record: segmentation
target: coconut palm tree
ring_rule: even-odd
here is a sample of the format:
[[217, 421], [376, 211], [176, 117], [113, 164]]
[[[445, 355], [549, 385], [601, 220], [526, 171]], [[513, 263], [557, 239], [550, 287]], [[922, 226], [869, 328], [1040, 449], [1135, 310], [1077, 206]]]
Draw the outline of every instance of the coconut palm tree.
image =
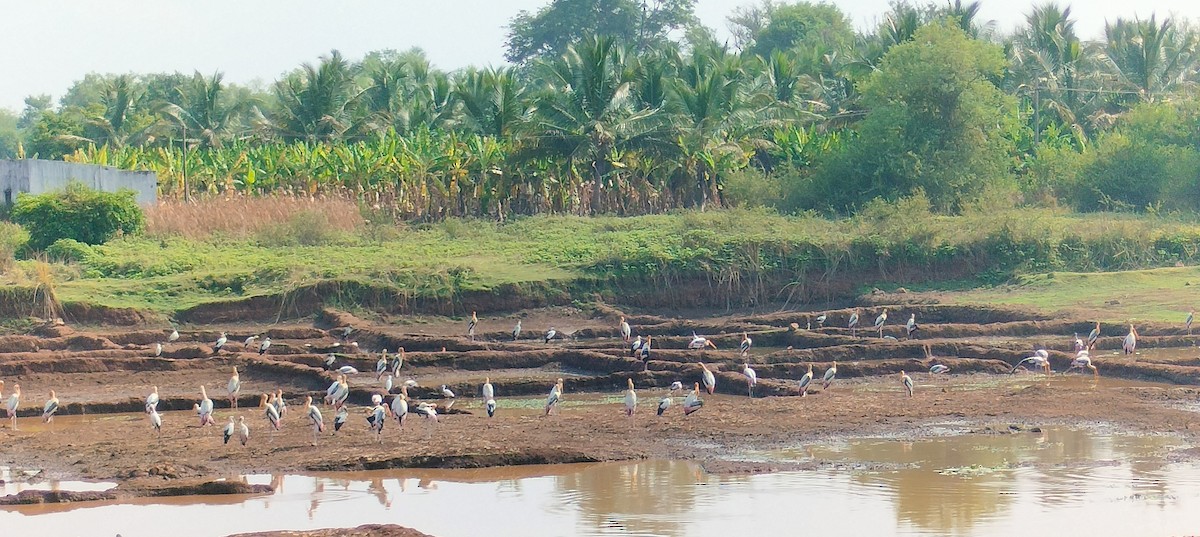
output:
[[1151, 101], [1161, 98], [1162, 94], [1192, 84], [1199, 61], [1197, 35], [1191, 28], [1178, 26], [1170, 16], [1159, 23], [1153, 14], [1148, 20], [1119, 18], [1114, 22], [1105, 24], [1105, 40], [1104, 55], [1111, 71], [1120, 87], [1135, 92], [1140, 100]]
[[274, 92], [277, 101], [275, 110], [267, 118], [273, 131], [284, 140], [321, 141], [332, 141], [341, 139], [344, 133], [354, 128], [356, 119], [355, 108], [362, 94], [355, 82], [355, 66], [334, 49], [330, 55], [322, 57], [317, 65], [306, 63], [297, 71], [276, 82]]
[[203, 148], [219, 148], [232, 137], [241, 115], [249, 109], [254, 103], [248, 100], [232, 99], [227, 96], [223, 82], [223, 74], [219, 72], [207, 77], [196, 71], [192, 78], [176, 89], [176, 93], [170, 101], [158, 103], [157, 110], [173, 131], [172, 137], [184, 138], [197, 140], [196, 146]]

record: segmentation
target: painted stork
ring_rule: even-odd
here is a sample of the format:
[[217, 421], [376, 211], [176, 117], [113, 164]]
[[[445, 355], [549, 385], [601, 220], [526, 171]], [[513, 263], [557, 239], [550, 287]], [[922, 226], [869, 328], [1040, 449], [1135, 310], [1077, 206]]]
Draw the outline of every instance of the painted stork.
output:
[[711, 396], [715, 390], [716, 381], [714, 373], [702, 362], [699, 364], [702, 368], [702, 379], [706, 390]]
[[244, 341], [243, 346], [244, 348], [249, 349], [255, 340], [257, 340], [259, 336], [257, 335], [252, 335], [247, 337]]
[[1050, 368], [1048, 351], [1044, 349], [1036, 349], [1034, 355], [1026, 357], [1021, 360], [1011, 369], [1010, 374], [1014, 374], [1023, 364], [1028, 363], [1033, 366], [1041, 369], [1048, 375], [1051, 373]]
[[748, 335], [745, 331], [743, 334], [743, 338], [739, 346], [739, 349], [741, 356], [745, 357], [748, 353], [753, 343], [752, 339]]
[[631, 345], [630, 348], [630, 357], [637, 357], [645, 343], [641, 335], [638, 335]]
[[333, 434], [336, 434], [345, 424], [348, 419], [349, 415], [347, 407], [343, 406], [337, 409], [334, 419], [334, 430]]
[[272, 344], [271, 340], [269, 336], [266, 336], [260, 344], [258, 350], [258, 355], [264, 355], [268, 351]]
[[1100, 322], [1096, 321], [1094, 329], [1089, 333], [1087, 343], [1086, 350], [1094, 350], [1098, 339], [1100, 335]]
[[383, 375], [387, 372], [388, 368], [388, 358], [387, 351], [385, 348], [381, 353], [380, 358], [376, 361], [375, 371], [377, 375], [377, 381], [381, 379]]
[[157, 434], [161, 435], [162, 421], [161, 416], [156, 409], [151, 409], [149, 413], [149, 419]]
[[688, 345], [688, 349], [693, 350], [702, 349], [706, 347], [710, 347], [715, 350], [717, 348], [713, 342], [702, 336], [698, 336], [694, 331], [691, 340]]
[[226, 343], [227, 341], [227, 336], [225, 332], [221, 332], [221, 336], [217, 339], [213, 346], [213, 354], [217, 354]]
[[438, 414], [435, 406], [425, 402], [421, 402], [414, 409], [417, 414], [422, 416], [428, 420], [434, 422], [438, 422]]
[[497, 407], [497, 402], [493, 399], [487, 399], [485, 403], [485, 408], [489, 418], [494, 417], [495, 412]]
[[851, 315], [848, 322], [848, 327], [851, 331], [852, 337], [856, 337], [856, 330], [859, 325], [859, 311], [856, 309]]
[[359, 372], [357, 369], [350, 365], [346, 365], [339, 368], [338, 371], [343, 374], [346, 375], [358, 374]]
[[44, 403], [42, 418], [44, 423], [51, 423], [55, 414], [59, 408], [59, 401], [54, 390], [51, 390], [49, 399]]
[[630, 341], [631, 333], [631, 327], [623, 315], [622, 317], [621, 315], [618, 328], [624, 342], [627, 343]]
[[180, 335], [176, 328], [175, 330], [174, 327], [172, 331], [169, 335], [168, 338], [168, 342], [173, 342], [177, 341], [180, 337]]
[[669, 395], [661, 398], [658, 404], [657, 409], [657, 415], [661, 416], [668, 411], [672, 404], [672, 399]]
[[949, 372], [950, 368], [948, 366], [941, 364], [935, 364], [930, 367], [929, 372], [935, 375], [945, 374]]
[[234, 366], [232, 374], [227, 384], [227, 392], [231, 404], [231, 408], [236, 409], [238, 406], [238, 396], [240, 392], [241, 383], [240, 382], [240, 377], [236, 366]]
[[700, 409], [703, 405], [703, 400], [700, 399], [699, 390], [699, 383], [694, 383], [694, 387], [692, 391], [688, 393], [684, 400], [682, 405], [684, 414], [686, 416]]
[[227, 425], [223, 428], [223, 443], [227, 445], [230, 439], [234, 436], [235, 432], [235, 420], [234, 416], [229, 416]]
[[874, 326], [878, 333], [881, 338], [883, 337], [883, 328], [887, 320], [888, 316], [887, 312], [887, 308], [884, 308], [880, 314], [875, 320]]
[[683, 388], [683, 384], [679, 381], [675, 381], [669, 386], [669, 390], [672, 392], [681, 391]]
[[915, 319], [915, 312], [909, 316], [910, 317], [905, 326], [906, 330], [906, 336], [908, 339], [912, 339], [914, 333], [918, 331], [919, 327]]
[[822, 313], [822, 314], [816, 317], [816, 320], [818, 329], [822, 328], [828, 318], [826, 313]]
[[827, 369], [823, 376], [822, 382], [823, 384], [823, 390], [827, 390], [832, 383], [835, 379], [837, 374], [837, 362], [833, 361], [831, 366]]
[[544, 337], [544, 343], [548, 343], [556, 337], [557, 333], [556, 329], [552, 326], [546, 333]]
[[199, 418], [201, 427], [208, 425], [215, 425], [213, 414], [214, 403], [207, 395], [205, 386], [201, 385], [200, 388], [202, 396], [201, 401], [194, 406], [194, 409], [197, 413]]
[[1086, 349], [1086, 346], [1083, 340], [1079, 337], [1078, 333], [1074, 333], [1074, 351], [1078, 353], [1078, 352]]
[[159, 391], [157, 386], [154, 386], [151, 393], [146, 397], [145, 404], [145, 410], [148, 414], [156, 409], [160, 399]]
[[482, 396], [485, 401], [494, 398], [494, 388], [490, 381], [490, 377], [485, 377], [485, 382], [482, 386], [481, 392]]
[[912, 378], [908, 376], [906, 372], [902, 371], [900, 373], [902, 383], [907, 393], [908, 397], [913, 397], [914, 384]]
[[757, 375], [755, 370], [750, 367], [748, 363], [744, 363], [742, 372], [746, 376], [748, 384], [748, 393], [750, 397], [753, 397], [753, 390], [757, 383]]
[[11, 430], [17, 430], [16, 423], [17, 411], [19, 406], [21, 393], [20, 384], [13, 384], [13, 391], [8, 398], [6, 402], [6, 411], [10, 421]]
[[652, 336], [648, 335], [645, 340], [640, 350], [640, 359], [643, 363], [644, 369], [648, 369], [648, 363], [651, 355], [652, 341]]
[[1128, 333], [1124, 338], [1122, 347], [1125, 354], [1127, 355], [1134, 354], [1136, 349], [1138, 336], [1134, 325], [1130, 323], [1130, 329]]
[[163, 349], [163, 347], [161, 343], [156, 343], [155, 346], [155, 351], [154, 356], [157, 357], [161, 357]]
[[799, 383], [799, 387], [802, 397], [806, 396], [814, 375], [813, 374], [813, 367], [810, 362], [807, 366], [807, 370], [806, 374], [802, 376]]
[[1075, 369], [1090, 369], [1093, 373], [1094, 377], [1098, 377], [1098, 370], [1092, 363], [1089, 353], [1085, 350], [1078, 353], [1072, 362], [1071, 365], [1064, 373], [1065, 374]]
[[375, 404], [369, 411], [367, 418], [370, 429], [376, 433], [376, 438], [378, 443], [382, 443], [382, 437], [387, 411], [382, 404]]
[[393, 417], [397, 420], [398, 427], [402, 427], [405, 419], [408, 413], [408, 403], [406, 393], [402, 392], [393, 398], [390, 409]]
[[400, 346], [396, 355], [394, 355], [390, 365], [393, 375], [398, 378], [405, 359], [405, 349]]
[[274, 403], [281, 421], [287, 414], [287, 410], [288, 406], [284, 397], [282, 389], [278, 389], [275, 393]]
[[627, 378], [627, 388], [624, 399], [625, 409], [627, 416], [632, 416], [636, 410], [637, 402], [637, 396], [632, 378]]
[[563, 389], [563, 379], [559, 377], [551, 390], [545, 404], [545, 415], [549, 416], [561, 400]]
[[350, 390], [347, 377], [343, 375], [339, 382], [339, 386], [334, 392], [331, 399], [333, 407], [337, 409], [343, 408], [349, 396]]
[[305, 406], [305, 412], [313, 428], [313, 440], [312, 445], [316, 445], [318, 436], [323, 430], [323, 417], [320, 411], [317, 407], [312, 405], [312, 396], [306, 396]]
[[1187, 331], [1187, 335], [1192, 335], [1192, 326], [1194, 318], [1194, 310], [1190, 310], [1185, 320], [1185, 327]]
[[271, 427], [273, 431], [279, 431], [281, 424], [280, 420], [281, 420], [278, 408], [269, 401], [269, 394], [262, 394], [260, 397], [260, 406], [264, 411], [264, 416]]
[[467, 329], [468, 337], [474, 342], [475, 334], [475, 329], [478, 323], [478, 318], [476, 314], [476, 311], [472, 311], [471, 317], [468, 323], [468, 331]]
[[518, 320], [511, 333], [513, 341], [517, 341], [522, 331], [521, 320]]
[[246, 446], [250, 436], [249, 428], [245, 421], [245, 416], [238, 416], [237, 433], [237, 437], [242, 446]]

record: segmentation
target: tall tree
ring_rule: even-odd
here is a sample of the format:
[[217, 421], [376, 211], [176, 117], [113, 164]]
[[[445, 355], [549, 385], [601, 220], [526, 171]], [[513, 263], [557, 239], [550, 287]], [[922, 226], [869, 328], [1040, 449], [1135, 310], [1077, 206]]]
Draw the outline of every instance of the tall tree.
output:
[[249, 101], [234, 99], [227, 96], [222, 73], [216, 73], [207, 77], [196, 71], [191, 78], [175, 88], [175, 95], [159, 105], [160, 114], [167, 118], [179, 137], [198, 140], [197, 146], [219, 148], [231, 137], [242, 113], [247, 111], [253, 103]]
[[1134, 19], [1119, 19], [1105, 25], [1105, 56], [1120, 85], [1125, 89], [1137, 92], [1139, 98], [1144, 101], [1156, 100], [1159, 94], [1170, 91], [1192, 82], [1200, 61], [1196, 32], [1185, 26], [1177, 25], [1174, 19], [1168, 17], [1159, 24], [1153, 14], [1148, 20]]
[[563, 53], [569, 44], [578, 42], [586, 35], [599, 35], [613, 38], [640, 51], [665, 41], [670, 32], [686, 29], [698, 23], [694, 13], [695, 0], [553, 0], [534, 14], [524, 10], [509, 22], [505, 58], [517, 64], [539, 57], [553, 57]]
[[590, 212], [599, 213], [605, 209], [603, 198], [604, 186], [612, 180], [614, 152], [647, 145], [659, 130], [661, 123], [655, 109], [642, 108], [634, 95], [635, 71], [628, 63], [626, 50], [612, 37], [590, 36], [567, 48], [563, 55], [540, 66], [545, 87], [537, 102], [537, 115], [531, 125], [532, 131], [528, 143], [534, 154], [560, 158], [574, 168], [581, 168], [590, 184], [591, 194]]
[[270, 117], [270, 123], [277, 134], [285, 140], [325, 141], [337, 140], [355, 125], [354, 108], [360, 93], [354, 80], [355, 66], [343, 58], [340, 52], [333, 50], [329, 56], [322, 57], [318, 65], [307, 63], [297, 72], [291, 74], [276, 83], [274, 88], [277, 108]]
[[835, 50], [849, 46], [853, 43], [855, 36], [853, 28], [843, 12], [837, 6], [826, 3], [801, 2], [794, 4], [771, 4], [766, 11], [767, 22], [764, 27], [752, 37], [752, 52], [766, 57], [775, 51], [787, 51], [798, 47], [806, 49], [818, 48]]

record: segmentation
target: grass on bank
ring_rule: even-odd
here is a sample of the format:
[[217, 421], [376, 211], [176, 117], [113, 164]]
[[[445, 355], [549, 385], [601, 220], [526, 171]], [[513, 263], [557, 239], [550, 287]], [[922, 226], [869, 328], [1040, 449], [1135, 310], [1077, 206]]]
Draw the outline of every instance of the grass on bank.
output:
[[[887, 282], [943, 282], [952, 280], [995, 285], [1010, 283], [1015, 275], [1055, 272], [1056, 283], [1069, 276], [1059, 271], [1089, 272], [1139, 269], [1200, 262], [1200, 225], [1191, 218], [1102, 214], [1083, 215], [1047, 209], [975, 209], [962, 216], [935, 216], [921, 198], [871, 205], [849, 220], [780, 215], [764, 210], [686, 212], [629, 218], [542, 216], [515, 219], [503, 224], [477, 220], [448, 220], [437, 224], [397, 225], [370, 218], [370, 207], [359, 218], [346, 210], [345, 201], [296, 201], [257, 198], [244, 200], [209, 199], [188, 207], [161, 206], [148, 214], [146, 236], [121, 238], [99, 246], [74, 245], [60, 249], [53, 270], [56, 297], [63, 302], [82, 302], [166, 314], [209, 302], [280, 293], [324, 281], [366, 282], [412, 296], [446, 298], [467, 290], [487, 290], [501, 284], [587, 278], [609, 285], [657, 289], [687, 285], [685, 292], [713, 293], [733, 299], [777, 300], [785, 298], [789, 282], [820, 287], [827, 278], [860, 279], [863, 288]], [[1095, 303], [1120, 298], [1128, 282], [1041, 286], [1033, 276], [1012, 285], [962, 295], [983, 302], [1024, 304], [1054, 310], [1065, 302]], [[23, 285], [33, 279], [19, 275], [21, 262], [4, 274], [8, 284]], [[1151, 304], [1130, 314], [1147, 315], [1160, 305]]]

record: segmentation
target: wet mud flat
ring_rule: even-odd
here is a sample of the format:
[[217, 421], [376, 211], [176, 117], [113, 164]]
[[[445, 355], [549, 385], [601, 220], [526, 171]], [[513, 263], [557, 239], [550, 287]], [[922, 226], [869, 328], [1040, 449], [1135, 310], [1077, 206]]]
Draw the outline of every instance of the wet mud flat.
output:
[[[1126, 327], [1104, 325], [1093, 358], [1101, 377], [1009, 371], [1036, 347], [1048, 348], [1055, 372], [1066, 369], [1073, 355], [1070, 334], [1090, 331], [1092, 323], [985, 308], [894, 305], [882, 332], [846, 326], [852, 310], [729, 314], [684, 318], [599, 307], [590, 312], [555, 307], [482, 317], [469, 338], [465, 318], [427, 318], [416, 324], [363, 319], [327, 310], [309, 323], [183, 326], [178, 341], [166, 342], [169, 329], [47, 327], [32, 335], [0, 337], [0, 374], [7, 396], [18, 382], [23, 394], [16, 430], [0, 422], [0, 465], [34, 473], [30, 479], [79, 479], [113, 481], [112, 498], [193, 494], [243, 474], [411, 468], [456, 468], [652, 459], [696, 460], [715, 473], [766, 472], [793, 469], [786, 463], [743, 460], [747, 451], [785, 448], [799, 443], [869, 437], [916, 439], [963, 433], [985, 434], [1046, 426], [1109, 427], [1135, 434], [1168, 434], [1193, 442], [1200, 420], [1188, 402], [1199, 398], [1193, 384], [1200, 378], [1200, 355], [1194, 339], [1175, 326], [1141, 326], [1140, 355], [1117, 355]], [[337, 367], [350, 366], [349, 420], [339, 432], [328, 429], [316, 439], [301, 411], [305, 395], [319, 402], [338, 374], [324, 365], [331, 352]], [[365, 414], [373, 394], [393, 398], [407, 379], [412, 403], [431, 402], [443, 410], [436, 423], [410, 414], [402, 427], [390, 419], [380, 438], [368, 429]], [[673, 381], [689, 387], [702, 380], [701, 362], [715, 373], [716, 394], [701, 393], [705, 406], [686, 418], [681, 411], [682, 393], [667, 390]], [[281, 389], [290, 406], [280, 431], [272, 433], [258, 404], [259, 394]], [[373, 371], [380, 352], [404, 348], [404, 363], [389, 393]], [[632, 358], [616, 330], [622, 313], [636, 334], [653, 340], [649, 361]], [[230, 417], [245, 417], [252, 435], [247, 445], [223, 442], [221, 429]], [[153, 385], [159, 387], [164, 427], [156, 434], [141, 409]], [[215, 406], [216, 426], [201, 426], [191, 409], [204, 385]], [[554, 414], [544, 415], [544, 399], [556, 378], [564, 378], [565, 394]], [[63, 405], [53, 424], [40, 422], [41, 404], [53, 388]], [[486, 378], [495, 386], [498, 412], [488, 419], [478, 392]], [[633, 379], [640, 400], [635, 414], [626, 416], [622, 398], [627, 379]], [[224, 389], [234, 366], [243, 386], [234, 411]], [[250, 335], [270, 336], [273, 345], [261, 354], [241, 342]], [[716, 349], [688, 350], [693, 332], [714, 341]], [[915, 338], [907, 339], [902, 322], [912, 313], [922, 325]], [[759, 383], [750, 397], [742, 366], [747, 363], [757, 371]], [[915, 383], [914, 396], [906, 397], [898, 372], [907, 371]], [[827, 390], [818, 379], [836, 360], [838, 374]], [[799, 381], [811, 364], [816, 378], [802, 397]], [[224, 330], [231, 341], [217, 354], [210, 345]], [[755, 341], [747, 357], [736, 350], [745, 333]], [[661, 417], [654, 410], [662, 397], [672, 397], [673, 406]], [[865, 326], [882, 308], [859, 308]], [[25, 501], [55, 501], [54, 496], [31, 491]], [[951, 367], [946, 376], [928, 373], [934, 363]], [[320, 404], [327, 425], [332, 425], [334, 409]], [[457, 395], [452, 405], [441, 393], [443, 383]], [[515, 342], [510, 330], [519, 319], [524, 329]], [[542, 336], [551, 325], [559, 332], [549, 343]], [[828, 316], [824, 328], [814, 323], [822, 312]], [[255, 493], [233, 487], [226, 494]], [[1184, 448], [1177, 457], [1196, 459]]]

